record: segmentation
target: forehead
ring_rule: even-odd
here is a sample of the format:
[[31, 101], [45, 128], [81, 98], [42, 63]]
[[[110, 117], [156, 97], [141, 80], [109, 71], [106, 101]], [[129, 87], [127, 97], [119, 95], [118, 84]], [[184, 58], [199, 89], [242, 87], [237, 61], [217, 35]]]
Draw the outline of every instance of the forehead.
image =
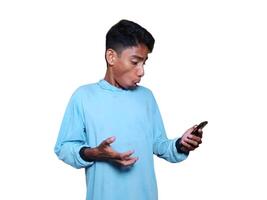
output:
[[148, 55], [149, 51], [147, 47], [145, 45], [141, 44], [140, 45], [127, 48], [122, 51], [121, 54], [122, 57], [131, 57], [135, 58], [146, 59]]

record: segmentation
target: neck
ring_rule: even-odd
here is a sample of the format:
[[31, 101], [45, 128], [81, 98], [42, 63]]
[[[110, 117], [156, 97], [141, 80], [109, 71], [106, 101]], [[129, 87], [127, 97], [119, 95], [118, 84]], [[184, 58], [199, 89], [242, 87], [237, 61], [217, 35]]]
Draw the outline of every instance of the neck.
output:
[[116, 81], [112, 72], [109, 68], [109, 66], [106, 71], [106, 73], [104, 79], [105, 80], [110, 83], [110, 84], [115, 86], [116, 87], [121, 88], [117, 82]]

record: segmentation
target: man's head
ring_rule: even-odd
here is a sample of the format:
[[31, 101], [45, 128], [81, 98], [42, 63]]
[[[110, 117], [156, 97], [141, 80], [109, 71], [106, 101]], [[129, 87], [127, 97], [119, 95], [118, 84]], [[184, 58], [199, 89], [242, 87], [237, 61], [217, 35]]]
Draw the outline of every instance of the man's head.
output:
[[144, 70], [143, 66], [148, 57], [148, 53], [152, 52], [154, 44], [154, 39], [152, 35], [145, 29], [139, 25], [133, 22], [126, 20], [122, 20], [110, 28], [106, 36], [106, 55], [105, 55], [108, 67], [106, 77], [109, 81], [116, 86], [121, 88], [128, 89], [136, 86], [138, 82], [140, 82], [141, 78], [144, 74]]

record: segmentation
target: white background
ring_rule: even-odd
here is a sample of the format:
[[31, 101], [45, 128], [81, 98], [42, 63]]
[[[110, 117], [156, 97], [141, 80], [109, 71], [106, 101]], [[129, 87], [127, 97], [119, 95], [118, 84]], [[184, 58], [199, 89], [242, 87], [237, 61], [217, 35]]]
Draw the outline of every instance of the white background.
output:
[[58, 160], [53, 151], [62, 117], [71, 94], [80, 85], [97, 81], [103, 77], [106, 69], [104, 57], [105, 35], [108, 29], [119, 20], [124, 18], [135, 21], [149, 30], [154, 36], [156, 40], [154, 52], [150, 56], [145, 68], [146, 72], [142, 84], [153, 90], [159, 104], [169, 138], [181, 136], [186, 129], [203, 120], [208, 120], [209, 124], [204, 130], [203, 144], [182, 163], [172, 164], [155, 157], [155, 164], [160, 200], [195, 199], [267, 199], [266, 191], [267, 177], [266, 151], [267, 101], [266, 93], [267, 41], [267, 7], [264, 1], [229, 0], [219, 1], [167, 1], [161, 2], [139, 0], [131, 1], [69, 1], [65, 0], [21, 1], [3, 0], [0, 4], [0, 89], [1, 93], [0, 104], [0, 156], [1, 160], [0, 175], [1, 188], [0, 199], [85, 199], [85, 179], [83, 170], [77, 170]]

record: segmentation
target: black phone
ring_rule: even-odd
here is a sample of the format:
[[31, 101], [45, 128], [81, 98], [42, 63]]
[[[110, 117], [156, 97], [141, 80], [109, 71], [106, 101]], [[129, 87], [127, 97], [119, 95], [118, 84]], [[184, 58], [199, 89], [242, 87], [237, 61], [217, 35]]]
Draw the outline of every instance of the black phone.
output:
[[201, 129], [203, 129], [208, 123], [208, 121], [204, 121], [202, 122], [198, 125], [197, 126], [193, 131], [192, 134], [198, 136], [199, 134], [198, 130]]

